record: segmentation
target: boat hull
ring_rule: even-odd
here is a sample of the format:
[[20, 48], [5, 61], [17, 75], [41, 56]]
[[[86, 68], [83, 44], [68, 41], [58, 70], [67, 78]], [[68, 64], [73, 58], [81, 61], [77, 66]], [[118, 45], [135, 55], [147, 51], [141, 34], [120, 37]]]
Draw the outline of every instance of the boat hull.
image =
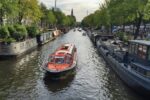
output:
[[73, 74], [74, 74], [75, 70], [75, 67], [72, 68], [68, 70], [65, 70], [57, 72], [51, 72], [53, 71], [46, 70], [46, 74], [50, 77], [48, 78], [55, 79], [63, 79]]
[[55, 71], [47, 69], [47, 66], [44, 66], [44, 70], [46, 70], [46, 74], [49, 76], [50, 76], [51, 79], [63, 79], [70, 75], [74, 74], [75, 72], [76, 67], [77, 63], [77, 58], [75, 58], [75, 60], [71, 66], [70, 67], [60, 71]]
[[136, 93], [137, 92], [143, 95], [146, 95], [148, 98], [150, 95], [150, 85], [149, 87], [150, 82], [148, 81], [144, 81], [144, 79], [143, 79], [136, 75], [138, 74], [131, 72], [132, 71], [128, 69], [124, 64], [125, 63], [121, 63], [114, 58], [110, 55], [109, 56], [108, 51], [105, 51], [102, 47], [98, 47], [98, 51], [103, 57], [110, 66], [124, 82], [125, 83], [130, 87], [134, 89]]

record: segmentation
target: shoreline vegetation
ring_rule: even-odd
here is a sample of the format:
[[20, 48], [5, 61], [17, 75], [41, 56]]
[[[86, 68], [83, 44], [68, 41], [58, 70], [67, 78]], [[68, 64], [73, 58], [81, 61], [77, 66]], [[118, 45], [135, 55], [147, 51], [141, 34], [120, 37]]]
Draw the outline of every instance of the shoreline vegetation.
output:
[[76, 22], [76, 18], [73, 14], [73, 9], [69, 12], [71, 12], [70, 15], [66, 15], [58, 8], [47, 8], [45, 4], [41, 3], [40, 4], [38, 0], [1, 0], [0, 5], [0, 57], [3, 56], [17, 56], [31, 50], [37, 46], [38, 45], [42, 45], [52, 40], [63, 32], [64, 33], [66, 33], [71, 27], [75, 26]]
[[105, 3], [99, 6], [101, 7], [93, 13], [85, 17], [81, 22], [82, 26], [91, 28], [93, 30], [99, 30], [101, 34], [112, 34], [117, 36], [123, 40], [127, 41], [130, 39], [146, 39], [147, 36], [150, 31], [150, 12], [149, 14], [150, 8], [150, 1], [148, 0], [109, 0], [105, 0]]
[[39, 1], [37, 0], [1, 0], [0, 5], [0, 42], [9, 42], [7, 43], [23, 41], [30, 38], [33, 38], [42, 33], [46, 32], [50, 29], [55, 29], [62, 30], [68, 27], [73, 27], [75, 24], [76, 23], [76, 19], [74, 15], [65, 15], [60, 9], [56, 8], [47, 8], [45, 4], [37, 2]]

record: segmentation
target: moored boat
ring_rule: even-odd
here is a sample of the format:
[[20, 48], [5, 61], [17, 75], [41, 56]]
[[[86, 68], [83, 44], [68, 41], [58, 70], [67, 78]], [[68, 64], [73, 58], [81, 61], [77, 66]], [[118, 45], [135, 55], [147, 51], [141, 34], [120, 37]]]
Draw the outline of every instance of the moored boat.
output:
[[49, 58], [48, 62], [44, 68], [48, 73], [49, 74], [50, 74], [52, 78], [60, 78], [65, 76], [66, 74], [71, 73], [73, 73], [71, 72], [75, 69], [77, 62], [77, 50], [75, 46], [76, 45], [70, 44], [65, 44], [63, 45], [57, 49], [54, 53], [49, 56]]
[[140, 40], [133, 40], [129, 41], [129, 45], [126, 51], [123, 47], [121, 50], [117, 43], [113, 43], [112, 40], [104, 40], [106, 41], [99, 40], [99, 42], [97, 42], [97, 48], [99, 52], [104, 58], [112, 68], [125, 83], [132, 88], [138, 92], [145, 95], [150, 96], [150, 41]]

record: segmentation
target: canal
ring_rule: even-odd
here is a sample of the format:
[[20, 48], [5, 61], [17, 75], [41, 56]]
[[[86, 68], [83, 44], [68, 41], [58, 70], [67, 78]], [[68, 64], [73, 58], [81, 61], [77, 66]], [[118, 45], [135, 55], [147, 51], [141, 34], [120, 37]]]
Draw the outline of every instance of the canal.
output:
[[[121, 81], [118, 77], [107, 64], [103, 59], [103, 58], [99, 56], [96, 50], [91, 42], [87, 36], [82, 36], [83, 30], [82, 32], [76, 31], [71, 30], [66, 34], [47, 44], [42, 47], [37, 49], [31, 53], [24, 56], [22, 58], [3, 61], [0, 61], [0, 100], [142, 100], [142, 98], [136, 94]], [[50, 78], [45, 75], [45, 71], [41, 68], [45, 63], [50, 53], [54, 52], [56, 48], [64, 43], [73, 43], [76, 45], [78, 54], [78, 62], [76, 70], [76, 73], [75, 73], [66, 79], [57, 81], [48, 80]]]

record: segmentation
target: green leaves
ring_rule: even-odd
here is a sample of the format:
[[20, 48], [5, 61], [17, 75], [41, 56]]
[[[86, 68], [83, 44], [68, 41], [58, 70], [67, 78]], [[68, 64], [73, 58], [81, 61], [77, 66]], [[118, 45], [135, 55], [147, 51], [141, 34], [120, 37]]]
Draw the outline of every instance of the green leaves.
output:
[[47, 15], [47, 20], [49, 23], [50, 24], [56, 24], [57, 20], [53, 12], [51, 11], [53, 10], [48, 10]]
[[1, 28], [0, 26], [0, 38], [8, 38], [10, 35], [7, 27], [6, 26], [2, 26]]
[[32, 20], [32, 22], [34, 22], [39, 21], [42, 15], [42, 13], [40, 9], [40, 5], [39, 7], [38, 2], [37, 0], [19, 0], [18, 4], [19, 10], [19, 19], [20, 17], [19, 22], [21, 23], [23, 19], [26, 20]]
[[36, 34], [37, 36], [40, 32], [38, 27], [34, 25], [35, 26], [28, 26], [27, 29], [29, 37], [34, 38], [32, 37], [36, 37]]
[[[51, 9], [49, 9], [43, 4], [39, 4], [39, 1], [37, 0], [0, 0], [0, 21], [3, 21], [0, 24], [2, 24], [3, 26], [4, 22], [3, 22], [5, 19], [5, 23], [19, 24], [30, 25], [35, 24], [39, 24], [39, 22], [44, 25], [40, 25], [44, 28], [48, 28], [57, 24], [59, 25], [63, 25], [67, 26], [69, 25], [73, 25], [75, 22], [76, 21], [74, 16], [69, 17], [65, 15], [62, 11], [59, 10], [55, 11]], [[47, 26], [45, 27], [42, 26]]]
[[83, 19], [82, 23], [87, 26], [99, 27], [103, 26], [108, 27], [110, 27], [110, 25], [124, 25], [129, 23], [133, 23], [142, 15], [145, 17], [142, 19], [149, 19], [150, 17], [150, 0], [107, 0], [105, 1], [107, 2], [99, 7], [101, 8], [94, 12], [96, 13], [91, 14]]
[[20, 40], [25, 40], [23, 39], [27, 38], [28, 34], [25, 26], [24, 25], [20, 25], [18, 24], [14, 26], [16, 30], [16, 33], [14, 34], [14, 38], [19, 41]]

